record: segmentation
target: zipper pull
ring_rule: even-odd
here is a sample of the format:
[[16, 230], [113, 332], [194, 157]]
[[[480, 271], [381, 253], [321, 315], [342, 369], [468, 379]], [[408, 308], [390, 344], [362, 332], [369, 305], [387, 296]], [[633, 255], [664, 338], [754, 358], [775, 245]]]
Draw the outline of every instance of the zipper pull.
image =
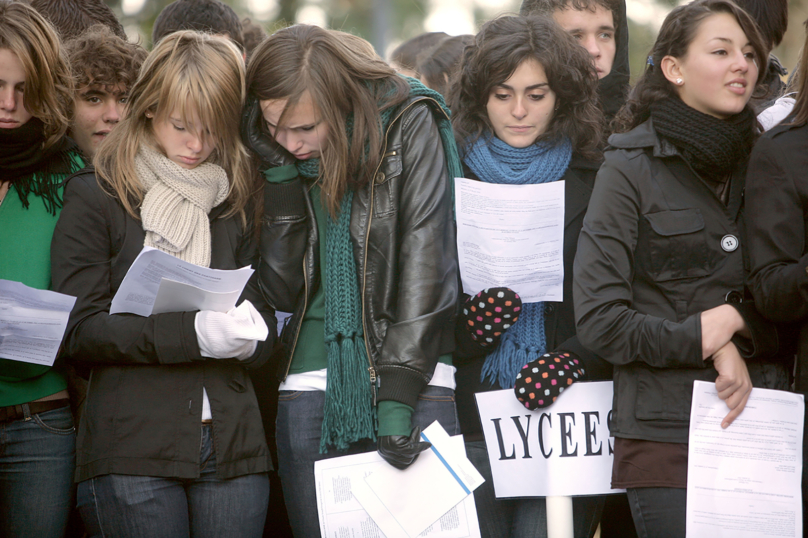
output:
[[375, 372], [375, 368], [371, 366], [368, 370], [370, 377], [371, 386], [372, 394], [372, 404], [375, 408], [377, 404], [377, 388], [380, 387], [380, 381]]

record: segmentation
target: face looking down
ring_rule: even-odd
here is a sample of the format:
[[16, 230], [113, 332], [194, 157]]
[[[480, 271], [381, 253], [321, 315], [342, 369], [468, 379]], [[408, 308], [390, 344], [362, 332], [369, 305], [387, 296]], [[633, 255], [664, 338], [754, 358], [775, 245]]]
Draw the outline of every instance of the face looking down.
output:
[[23, 101], [25, 85], [25, 74], [23, 65], [15, 53], [5, 48], [0, 48], [0, 129], [12, 129], [22, 126], [33, 117], [25, 107]]
[[[183, 168], [190, 170], [195, 168], [200, 164], [206, 161], [216, 147], [214, 136], [201, 124], [198, 114], [194, 114], [184, 122], [179, 110], [174, 110], [163, 119], [152, 119], [154, 137], [166, 157]], [[152, 113], [147, 113], [147, 118], [153, 118]]]
[[309, 92], [303, 93], [298, 102], [287, 111], [283, 119], [283, 124], [279, 125], [280, 120], [289, 99], [261, 100], [260, 104], [268, 132], [275, 140], [298, 160], [303, 160], [320, 157], [322, 147], [326, 143], [328, 135], [328, 127], [315, 106]]
[[504, 142], [515, 148], [528, 147], [546, 132], [552, 120], [557, 102], [556, 95], [550, 87], [543, 67], [537, 60], [531, 59], [522, 62], [507, 80], [492, 89], [486, 107], [489, 121], [496, 136]]
[[591, 10], [587, 9], [581, 10], [571, 8], [556, 10], [553, 14], [553, 18], [557, 24], [574, 37], [589, 53], [592, 58], [599, 80], [610, 73], [614, 62], [616, 51], [616, 46], [614, 17], [612, 11], [598, 4]]

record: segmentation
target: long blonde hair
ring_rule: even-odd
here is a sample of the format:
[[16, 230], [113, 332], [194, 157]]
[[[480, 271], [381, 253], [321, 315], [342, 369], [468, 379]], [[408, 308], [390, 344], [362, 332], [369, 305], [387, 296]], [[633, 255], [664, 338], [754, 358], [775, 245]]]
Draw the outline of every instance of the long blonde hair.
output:
[[74, 86], [68, 63], [57, 34], [51, 25], [37, 12], [25, 3], [0, 0], [0, 49], [7, 49], [17, 56], [23, 67], [25, 75], [24, 106], [29, 113], [43, 122], [45, 138], [43, 149], [48, 149], [59, 141], [66, 133], [72, 116], [73, 96]]
[[207, 160], [220, 166], [227, 172], [231, 187], [227, 215], [239, 214], [246, 223], [244, 210], [252, 191], [252, 175], [249, 158], [239, 136], [239, 123], [245, 92], [245, 69], [239, 49], [227, 38], [190, 31], [179, 31], [164, 38], [146, 58], [137, 80], [130, 91], [126, 116], [99, 146], [93, 161], [100, 184], [110, 188], [130, 215], [139, 219], [139, 208], [145, 194], [135, 168], [135, 157], [143, 143], [159, 149], [154, 137], [152, 121], [146, 118], [146, 112], [156, 121], [166, 120], [174, 112], [188, 127], [196, 114], [200, 123], [195, 125], [200, 137], [213, 137], [216, 149]]
[[[367, 42], [353, 35], [309, 25], [296, 25], [278, 31], [263, 42], [253, 51], [247, 71], [248, 90], [260, 100], [288, 99], [279, 122], [283, 122], [285, 115], [307, 90], [328, 127], [329, 137], [321, 149], [320, 182], [326, 206], [332, 216], [336, 215], [346, 188], [368, 183], [381, 159], [383, 135], [380, 131], [380, 112], [404, 102], [409, 94], [409, 84], [375, 53]], [[346, 126], [349, 116], [352, 120], [352, 138], [349, 142]]]

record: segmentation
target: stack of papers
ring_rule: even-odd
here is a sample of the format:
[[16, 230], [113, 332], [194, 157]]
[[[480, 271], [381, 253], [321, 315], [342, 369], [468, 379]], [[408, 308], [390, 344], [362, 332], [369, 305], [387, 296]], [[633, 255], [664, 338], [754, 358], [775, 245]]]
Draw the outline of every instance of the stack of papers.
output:
[[220, 312], [226, 312], [234, 307], [246, 284], [254, 271], [249, 266], [236, 270], [219, 270], [203, 267], [183, 261], [169, 254], [150, 247], [144, 247], [131, 266], [111, 303], [110, 314], [131, 313], [143, 316], [168, 312], [179, 312], [209, 310]]
[[70, 312], [77, 298], [51, 291], [34, 289], [17, 282], [0, 279], [0, 358], [49, 366], [53, 365], [63, 338]]
[[315, 462], [315, 477], [321, 530], [322, 536], [341, 536], [401, 538], [413, 538], [420, 536], [434, 538], [472, 538], [480, 535], [472, 492], [485, 481], [466, 457], [462, 436], [449, 437], [436, 421], [422, 433], [422, 440], [432, 442], [432, 448], [422, 453], [413, 465], [402, 471], [394, 468], [384, 461], [376, 451]]

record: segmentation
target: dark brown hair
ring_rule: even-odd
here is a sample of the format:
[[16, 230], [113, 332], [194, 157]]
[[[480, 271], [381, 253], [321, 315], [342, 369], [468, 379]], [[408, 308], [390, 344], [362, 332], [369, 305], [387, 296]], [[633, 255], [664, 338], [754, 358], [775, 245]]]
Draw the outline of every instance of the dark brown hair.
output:
[[394, 63], [403, 68], [415, 71], [418, 63], [418, 56], [436, 45], [442, 40], [450, 36], [444, 32], [427, 32], [414, 37], [404, 42], [394, 49], [390, 57], [390, 62]]
[[798, 65], [794, 73], [798, 78], [793, 82], [789, 82], [789, 90], [797, 92], [796, 101], [792, 112], [795, 116], [793, 124], [800, 125], [805, 124], [808, 120], [808, 87], [805, 86], [808, 81], [808, 50], [808, 18], [804, 23], [806, 29], [804, 44], [801, 51]]
[[169, 34], [182, 30], [192, 30], [200, 32], [227, 36], [239, 46], [244, 51], [243, 33], [241, 21], [231, 7], [218, 0], [176, 0], [161, 11], [155, 20], [152, 32], [153, 46], [156, 46], [159, 41]]
[[747, 12], [757, 24], [770, 49], [776, 47], [780, 44], [788, 26], [788, 0], [735, 0], [737, 5]]
[[112, 9], [101, 0], [31, 0], [31, 5], [51, 23], [60, 35], [63, 42], [76, 37], [83, 33], [93, 25], [102, 24], [109, 28], [112, 32], [120, 38], [126, 40], [127, 38], [123, 27], [116, 17]]
[[580, 11], [590, 11], [594, 12], [598, 5], [612, 12], [614, 28], [618, 28], [620, 22], [619, 17], [620, 12], [619, 5], [619, 0], [523, 0], [520, 10], [520, 15], [526, 16], [535, 15], [539, 15], [551, 17], [555, 11], [561, 11], [569, 9]]
[[139, 45], [124, 40], [115, 35], [105, 25], [95, 25], [82, 35], [65, 43], [65, 49], [67, 53], [77, 90], [93, 85], [98, 85], [109, 89], [122, 84], [127, 90], [133, 86], [136, 80], [141, 66], [147, 55], [146, 50]]
[[[247, 70], [247, 89], [260, 100], [288, 100], [279, 121], [281, 126], [284, 117], [305, 92], [309, 92], [317, 111], [328, 126], [329, 137], [321, 149], [320, 182], [327, 208], [332, 216], [336, 215], [343, 196], [349, 185], [359, 185], [369, 181], [381, 159], [383, 137], [380, 131], [380, 112], [404, 102], [409, 94], [409, 84], [375, 53], [369, 43], [353, 35], [309, 25], [295, 25], [276, 32], [255, 49]], [[349, 142], [346, 126], [348, 116], [352, 116], [352, 137]]]
[[245, 18], [241, 20], [245, 52], [249, 60], [249, 58], [256, 47], [268, 37], [268, 35], [263, 27], [249, 18]]
[[424, 84], [440, 93], [445, 97], [448, 95], [451, 81], [459, 66], [465, 48], [474, 43], [474, 35], [460, 35], [445, 38], [434, 47], [419, 57], [419, 62], [416, 70]]
[[613, 124], [614, 132], [626, 132], [646, 121], [650, 115], [650, 107], [654, 102], [671, 97], [679, 98], [677, 88], [664, 75], [660, 67], [663, 57], [670, 56], [681, 59], [686, 57], [688, 50], [704, 20], [715, 14], [726, 13], [734, 17], [745, 34], [755, 52], [755, 60], [758, 66], [758, 84], [765, 78], [768, 50], [755, 22], [749, 15], [730, 0], [697, 0], [689, 4], [676, 7], [668, 15], [663, 23], [656, 41], [650, 53], [645, 71], [630, 94], [627, 102], [615, 117]]
[[549, 18], [533, 16], [529, 17], [508, 16], [495, 19], [484, 24], [476, 37], [474, 44], [466, 49], [458, 77], [454, 82], [450, 94], [450, 107], [453, 112], [452, 122], [458, 144], [462, 152], [485, 133], [493, 131], [487, 112], [487, 104], [493, 90], [508, 79], [524, 61], [537, 60], [543, 67], [550, 87], [556, 95], [557, 107], [547, 131], [537, 141], [557, 140], [563, 137], [569, 138], [575, 151], [588, 158], [597, 158], [602, 129], [602, 114], [597, 106], [597, 75], [589, 55], [572, 37]]

